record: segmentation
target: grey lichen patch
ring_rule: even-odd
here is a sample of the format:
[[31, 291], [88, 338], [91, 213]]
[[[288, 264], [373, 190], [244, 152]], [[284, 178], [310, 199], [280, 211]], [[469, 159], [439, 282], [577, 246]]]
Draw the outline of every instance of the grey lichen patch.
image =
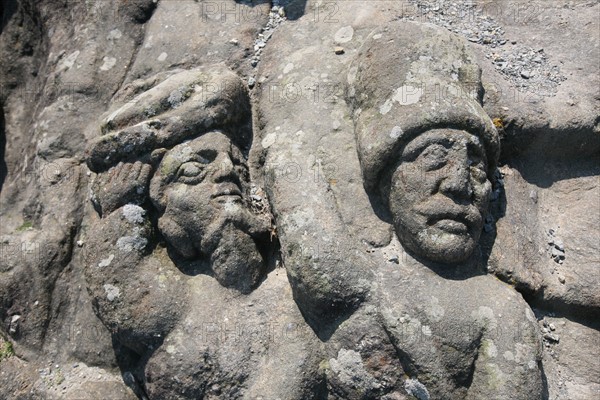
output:
[[483, 355], [488, 358], [494, 358], [496, 357], [498, 353], [497, 348], [493, 341], [488, 339], [484, 339], [482, 342], [482, 346], [481, 350]]
[[110, 254], [106, 259], [102, 259], [98, 264], [98, 267], [105, 267], [109, 266], [113, 259], [114, 259], [114, 255], [112, 254]]
[[167, 100], [171, 108], [175, 109], [179, 107], [186, 99], [188, 99], [193, 92], [193, 86], [182, 86], [177, 89], [172, 91], [169, 96]]
[[105, 291], [107, 298], [109, 301], [113, 301], [120, 296], [120, 289], [117, 287], [113, 285], [109, 284], [105, 284], [103, 287]]
[[474, 310], [471, 314], [474, 319], [480, 321], [487, 331], [492, 331], [498, 328], [498, 322], [494, 314], [494, 311], [490, 308], [485, 306], [481, 306], [476, 310]]
[[331, 372], [335, 376], [334, 378], [342, 386], [366, 392], [372, 391], [377, 389], [381, 386], [375, 379], [365, 368], [360, 354], [353, 350], [340, 349], [338, 353], [338, 357], [329, 360], [329, 364]]
[[178, 89], [171, 92], [167, 100], [172, 108], [176, 108], [180, 106], [183, 102], [184, 100], [182, 91]]
[[129, 222], [133, 224], [141, 224], [144, 222], [144, 218], [146, 211], [142, 207], [132, 204], [128, 204], [123, 207], [122, 212], [123, 217]]
[[350, 26], [343, 26], [345, 27], [341, 27], [335, 34], [334, 37], [334, 41], [341, 44], [346, 43], [352, 40], [354, 33], [354, 29]]
[[404, 387], [407, 393], [415, 397], [420, 400], [430, 400], [430, 395], [426, 387], [417, 379], [411, 379], [406, 379]]
[[121, 38], [122, 36], [122, 32], [118, 29], [112, 29], [107, 36], [107, 39], [110, 40], [116, 40]]
[[144, 110], [144, 115], [148, 117], [152, 117], [156, 115], [157, 115], [157, 110], [155, 107], [149, 106]]
[[148, 243], [147, 239], [139, 236], [122, 236], [117, 241], [117, 247], [122, 251], [129, 252], [135, 250], [140, 251], [144, 249]]
[[103, 59], [103, 63], [100, 67], [100, 70], [103, 71], [108, 71], [114, 67], [117, 61], [118, 60], [114, 57], [105, 56]]

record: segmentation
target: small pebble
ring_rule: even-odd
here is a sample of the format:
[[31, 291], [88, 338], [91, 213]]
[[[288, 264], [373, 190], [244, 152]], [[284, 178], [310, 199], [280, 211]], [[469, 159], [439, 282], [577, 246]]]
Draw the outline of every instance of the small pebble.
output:
[[334, 48], [334, 51], [336, 55], [341, 55], [345, 53], [345, 51], [343, 47], [338, 46]]
[[527, 79], [531, 78], [532, 75], [530, 71], [524, 70], [522, 71], [521, 72], [521, 77], [525, 78], [523, 79]]
[[560, 251], [564, 252], [564, 245], [562, 241], [563, 240], [557, 239], [554, 242], [554, 247]]
[[553, 258], [557, 258], [564, 257], [564, 252], [555, 247], [556, 248], [552, 248], [551, 253], [551, 254]]
[[537, 191], [533, 190], [530, 193], [530, 199], [535, 203], [539, 202], [538, 201], [538, 196]]
[[560, 339], [559, 339], [558, 335], [553, 334], [549, 333], [544, 333], [546, 334], [543, 334], [544, 339], [548, 340], [549, 342], [558, 343], [559, 343]]

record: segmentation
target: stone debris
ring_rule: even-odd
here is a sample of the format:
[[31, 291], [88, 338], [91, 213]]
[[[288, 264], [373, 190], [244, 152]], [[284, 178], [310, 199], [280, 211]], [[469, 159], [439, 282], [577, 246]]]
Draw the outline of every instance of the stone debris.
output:
[[345, 53], [345, 51], [343, 47], [338, 46], [334, 48], [334, 51], [336, 55], [341, 55]]
[[426, 387], [417, 379], [411, 379], [413, 378], [405, 380], [405, 389], [410, 395], [415, 397], [420, 400], [430, 400], [430, 395]]
[[[556, 321], [554, 313], [550, 313], [546, 315], [542, 314], [537, 310], [538, 325], [539, 325], [543, 343], [545, 350], [549, 356], [558, 361], [558, 352], [556, 351], [556, 347], [560, 342], [560, 337], [557, 332], [557, 328], [555, 323], [550, 322], [551, 320]], [[564, 321], [562, 325], [564, 328]]]
[[252, 210], [258, 214], [263, 213], [268, 213], [270, 208], [268, 202], [266, 195], [263, 190], [263, 189], [259, 187], [254, 184], [251, 184], [250, 193], [250, 206]]
[[540, 322], [542, 323], [541, 331], [544, 342], [552, 344], [558, 344], [560, 341], [560, 337], [555, 332], [557, 327], [553, 323], [549, 323], [547, 319], [543, 318]]
[[552, 259], [559, 264], [563, 264], [565, 257], [565, 250], [563, 242], [555, 236], [557, 232], [553, 229], [550, 229], [547, 233], [548, 238], [547, 242], [548, 242], [550, 254]]
[[410, 4], [415, 6], [417, 11], [416, 15], [402, 15], [399, 19], [433, 23], [464, 37], [470, 42], [484, 46], [488, 49], [485, 54], [486, 58], [490, 60], [497, 71], [503, 75], [520, 90], [524, 92], [532, 92], [540, 96], [552, 96], [556, 94], [558, 85], [567, 78], [560, 71], [559, 66], [551, 64], [543, 49], [535, 49], [521, 45], [517, 45], [517, 41], [507, 39], [505, 30], [493, 17], [496, 8], [483, 6], [471, 0], [409, 0]]
[[[250, 63], [253, 68], [257, 67], [260, 61], [263, 50], [272, 36], [276, 28], [286, 20], [286, 16], [284, 7], [279, 5], [279, 1], [273, 1], [273, 5], [269, 13], [269, 19], [266, 25], [260, 29], [260, 32], [254, 42], [254, 48], [253, 46], [254, 53], [250, 60]], [[254, 76], [248, 77], [248, 85], [251, 90], [255, 86], [256, 81]], [[233, 40], [229, 42], [233, 43]]]
[[18, 330], [19, 324], [20, 319], [21, 321], [21, 316], [19, 315], [13, 315], [10, 320], [9, 327], [9, 333], [12, 335], [16, 334]]

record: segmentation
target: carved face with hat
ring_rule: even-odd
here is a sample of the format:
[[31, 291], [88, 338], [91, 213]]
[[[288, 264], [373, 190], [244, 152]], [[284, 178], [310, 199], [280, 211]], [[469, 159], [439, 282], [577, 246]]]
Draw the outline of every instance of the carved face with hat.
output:
[[249, 175], [246, 161], [252, 138], [250, 100], [243, 82], [224, 66], [216, 65], [176, 73], [151, 89], [146, 91], [111, 114], [105, 124], [105, 130], [112, 131], [95, 140], [88, 152], [88, 167], [99, 172], [112, 164], [129, 159], [144, 159], [157, 165], [149, 184], [149, 197], [158, 214], [158, 227], [163, 237], [182, 258], [189, 260], [207, 260], [217, 280], [225, 286], [237, 288], [248, 293], [258, 282], [264, 269], [264, 262], [255, 242], [256, 238], [267, 233], [268, 226], [248, 209]]
[[[424, 24], [407, 23], [394, 24], [372, 34], [361, 50], [355, 70], [357, 75], [351, 77], [355, 84], [351, 89], [357, 141], [365, 188], [371, 193], [379, 196], [390, 212], [396, 233], [404, 248], [423, 259], [446, 264], [465, 262], [473, 252], [478, 242], [489, 203], [492, 186], [491, 181], [496, 165], [499, 148], [498, 135], [490, 119], [483, 110], [479, 102], [480, 72], [462, 41], [439, 28]], [[400, 44], [390, 51], [390, 41]]]

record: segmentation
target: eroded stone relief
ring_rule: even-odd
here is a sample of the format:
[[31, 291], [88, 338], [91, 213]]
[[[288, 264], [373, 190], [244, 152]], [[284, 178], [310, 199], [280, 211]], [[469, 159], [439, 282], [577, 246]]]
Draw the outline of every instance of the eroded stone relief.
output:
[[[2, 234], [0, 244], [0, 397], [20, 399], [357, 399], [589, 399], [598, 391], [598, 350], [597, 209], [598, 101], [593, 46], [584, 45], [598, 22], [587, 16], [599, 6], [590, 2], [550, 2], [532, 27], [521, 25], [522, 8], [511, 17], [489, 14], [491, 3], [410, 1], [346, 2], [287, 0], [268, 2], [183, 0], [176, 2], [147, 0], [75, 3], [67, 12], [54, 0], [38, 3], [22, 0], [3, 9], [0, 68], [7, 75], [8, 91], [0, 91], [2, 141], [6, 131], [8, 169], [0, 164]], [[562, 49], [548, 31], [575, 21]], [[511, 89], [544, 89], [532, 100]], [[34, 101], [20, 97], [20, 90], [34, 93]]]
[[[272, 236], [272, 217], [267, 209], [256, 210], [250, 198], [251, 186], [247, 160], [252, 138], [249, 98], [242, 81], [220, 64], [199, 70], [179, 72], [138, 95], [110, 115], [104, 126], [106, 133], [93, 144], [88, 153], [91, 169], [97, 164], [119, 163], [98, 173], [92, 185], [92, 198], [99, 218], [91, 221], [86, 236], [94, 250], [90, 254], [86, 276], [98, 314], [122, 349], [122, 365], [139, 395], [155, 398], [234, 398], [250, 396], [264, 386], [264, 356], [291, 358], [268, 363], [279, 369], [283, 376], [317, 369], [313, 353], [319, 344], [306, 347], [313, 339], [293, 304], [289, 291], [276, 276], [283, 272], [273, 272], [276, 242]], [[314, 379], [288, 377], [288, 386], [270, 389], [298, 397], [311, 396]]]

